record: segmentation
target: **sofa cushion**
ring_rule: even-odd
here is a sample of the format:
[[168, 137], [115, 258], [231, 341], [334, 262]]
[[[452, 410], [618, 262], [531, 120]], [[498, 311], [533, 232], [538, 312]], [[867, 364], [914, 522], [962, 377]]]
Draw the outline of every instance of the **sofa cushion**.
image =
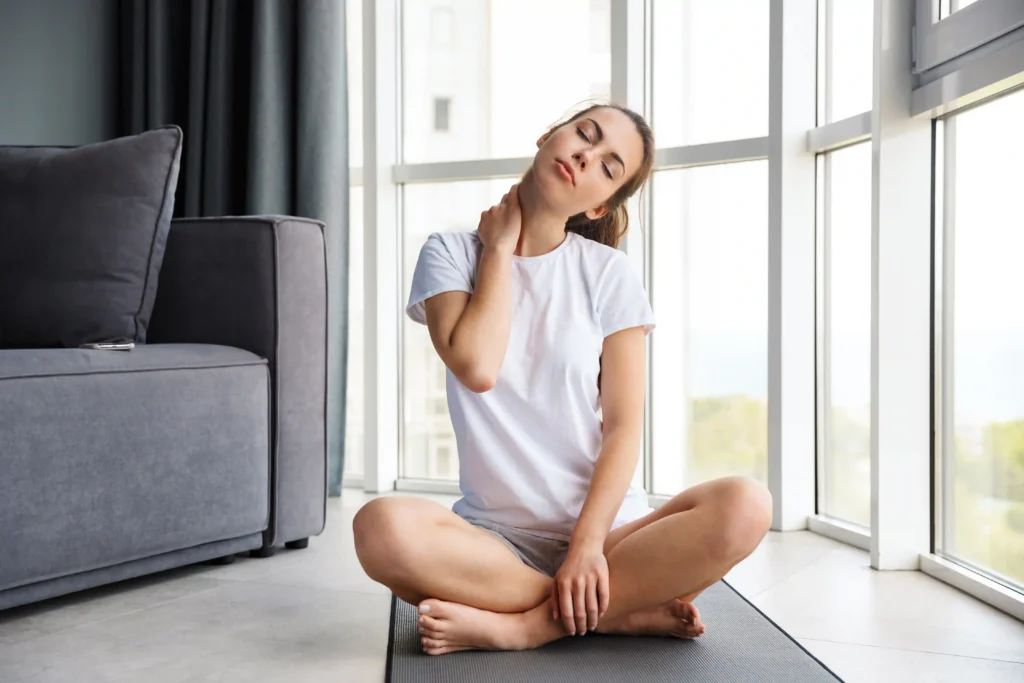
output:
[[133, 136], [75, 148], [27, 147], [0, 147], [0, 348], [77, 347], [84, 343], [116, 339], [145, 342], [173, 208], [182, 145], [182, 131], [174, 125]]
[[3, 560], [0, 564], [0, 590], [115, 565], [203, 544], [248, 536], [266, 530], [269, 514], [270, 428], [270, 384], [266, 360], [241, 349], [204, 345], [147, 345], [129, 352], [50, 349], [0, 351], [0, 536], [3, 540]]

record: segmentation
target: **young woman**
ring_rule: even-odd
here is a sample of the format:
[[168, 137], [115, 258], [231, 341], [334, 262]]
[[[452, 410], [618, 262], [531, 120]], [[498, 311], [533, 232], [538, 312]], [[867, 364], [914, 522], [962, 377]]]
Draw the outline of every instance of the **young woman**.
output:
[[461, 497], [452, 510], [421, 498], [381, 497], [361, 508], [354, 521], [356, 551], [366, 573], [405, 601], [418, 605], [423, 649], [433, 655], [468, 649], [525, 649], [590, 631], [697, 638], [706, 629], [692, 600], [754, 550], [769, 528], [772, 511], [770, 494], [756, 482], [741, 478], [718, 479], [686, 490], [655, 511], [650, 508], [643, 489], [630, 485], [639, 457], [645, 390], [645, 337], [653, 328], [653, 315], [641, 281], [617, 245], [628, 225], [625, 201], [646, 182], [653, 166], [654, 144], [650, 128], [638, 114], [615, 106], [596, 106], [543, 134], [531, 168], [498, 204], [482, 213], [477, 232], [430, 235], [419, 256], [406, 313], [427, 326], [435, 349], [448, 368], [447, 395], [459, 453]]

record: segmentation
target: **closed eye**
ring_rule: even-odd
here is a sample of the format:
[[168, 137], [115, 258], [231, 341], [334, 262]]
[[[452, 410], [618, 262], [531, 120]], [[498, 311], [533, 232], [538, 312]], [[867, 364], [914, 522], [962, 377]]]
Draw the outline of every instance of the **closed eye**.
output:
[[[581, 127], [577, 127], [576, 130], [579, 136], [589, 144], [591, 144], [591, 140], [590, 138]], [[610, 179], [614, 179], [613, 173], [610, 168], [607, 164], [602, 163], [603, 168], [606, 176]]]

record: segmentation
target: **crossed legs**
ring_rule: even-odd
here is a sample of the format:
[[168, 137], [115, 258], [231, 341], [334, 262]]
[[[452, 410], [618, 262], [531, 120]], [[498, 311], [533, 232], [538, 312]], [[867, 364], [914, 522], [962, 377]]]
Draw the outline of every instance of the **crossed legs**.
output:
[[[490, 534], [471, 525], [440, 505], [419, 499], [393, 497], [374, 500], [356, 514], [354, 529], [357, 554], [366, 573], [407, 602], [420, 605], [420, 624], [425, 651], [434, 655], [465, 649], [523, 649], [537, 647], [567, 635], [560, 621], [552, 619], [548, 600], [552, 579], [524, 565], [506, 546]], [[691, 601], [753, 551], [767, 531], [771, 520], [771, 498], [763, 486], [749, 479], [732, 477], [707, 482], [686, 490], [655, 511], [610, 533], [605, 545], [612, 599], [598, 630], [625, 633], [656, 633], [687, 638], [704, 632]]]

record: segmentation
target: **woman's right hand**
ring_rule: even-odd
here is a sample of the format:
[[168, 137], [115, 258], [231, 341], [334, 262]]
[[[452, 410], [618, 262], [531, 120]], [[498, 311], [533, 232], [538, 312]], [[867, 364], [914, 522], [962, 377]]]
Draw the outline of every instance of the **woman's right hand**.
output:
[[522, 223], [521, 211], [518, 199], [518, 184], [515, 184], [502, 199], [500, 203], [482, 212], [478, 229], [478, 233], [484, 247], [510, 253], [514, 252], [518, 244]]

